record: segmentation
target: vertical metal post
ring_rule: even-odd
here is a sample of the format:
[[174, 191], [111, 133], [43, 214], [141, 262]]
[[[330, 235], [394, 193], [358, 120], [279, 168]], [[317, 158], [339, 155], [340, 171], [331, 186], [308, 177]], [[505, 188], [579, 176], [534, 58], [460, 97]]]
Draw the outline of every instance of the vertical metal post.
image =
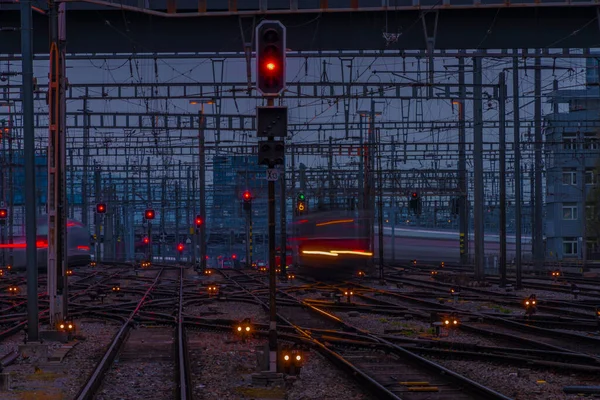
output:
[[[95, 212], [94, 215], [95, 235], [96, 239], [95, 248], [96, 253], [95, 257], [95, 261], [99, 264], [101, 261], [101, 231], [102, 215]], [[96, 204], [100, 203], [101, 199], [101, 178], [100, 174], [101, 170], [99, 166], [95, 166], [94, 176], [95, 194]]]
[[[9, 158], [8, 161], [9, 165], [8, 170], [8, 204], [9, 208], [8, 225], [8, 243], [12, 245], [13, 244], [14, 228], [14, 180], [13, 173], [14, 169], [13, 150], [13, 134], [12, 129], [8, 138], [8, 154]], [[14, 263], [14, 257], [13, 248], [10, 246], [8, 254], [8, 262], [11, 267]], [[13, 119], [8, 119], [11, 121]], [[25, 87], [22, 89], [25, 90]]]
[[500, 273], [500, 287], [505, 287], [506, 283], [506, 245], [506, 181], [506, 82], [505, 73], [501, 72], [499, 76], [499, 96], [498, 101], [499, 123], [499, 192], [500, 219], [499, 223], [500, 247], [499, 263]]
[[335, 209], [334, 181], [333, 176], [333, 139], [330, 135], [329, 139], [328, 152], [328, 187], [329, 197], [330, 209]]
[[73, 159], [73, 150], [72, 148], [68, 150], [69, 160], [69, 166], [70, 184], [68, 185], [70, 193], [70, 200], [72, 204], [69, 202], [69, 206], [68, 211], [69, 218], [74, 219], [75, 199], [75, 189], [74, 191], [75, 186], [74, 181], [75, 183], [75, 171]]
[[534, 233], [532, 238], [535, 242], [534, 265], [537, 272], [541, 271], [544, 263], [543, 228], [543, 212], [542, 189], [542, 116], [541, 72], [542, 67], [541, 63], [540, 50], [536, 49], [537, 56], [535, 60], [534, 87], [534, 137], [535, 141], [534, 146], [535, 151], [534, 158], [534, 162], [535, 166], [534, 171], [535, 178], [534, 193], [534, 203], [535, 207], [534, 214]]
[[579, 123], [578, 134], [578, 141], [581, 147], [581, 180], [581, 190], [582, 194], [581, 201], [581, 232], [582, 230], [581, 239], [582, 273], [586, 267], [587, 268], [587, 200], [586, 175], [586, 152], [587, 152], [585, 140], [585, 131], [581, 129], [581, 123]]
[[514, 134], [513, 142], [514, 150], [514, 170], [515, 192], [515, 255], [516, 277], [516, 289], [522, 289], [522, 266], [521, 239], [522, 235], [521, 218], [522, 187], [521, 186], [521, 161], [520, 138], [520, 112], [519, 89], [519, 70], [518, 49], [513, 49], [513, 74], [512, 78], [513, 88], [513, 116], [514, 120], [513, 124]]
[[67, 202], [65, 188], [65, 150], [66, 146], [65, 133], [66, 124], [65, 117], [66, 106], [65, 97], [65, 45], [66, 41], [65, 18], [66, 3], [49, 2], [50, 24], [50, 65], [48, 98], [49, 110], [48, 178], [48, 292], [50, 307], [49, 317], [51, 327], [67, 315], [66, 257], [67, 251], [66, 222]]
[[280, 275], [281, 279], [287, 279], [287, 231], [286, 233], [287, 227], [286, 220], [287, 216], [286, 195], [287, 191], [286, 182], [286, 167], [285, 161], [280, 170], [281, 174], [280, 191], [280, 237]]
[[378, 149], [377, 153], [378, 157], [378, 188], [379, 186], [378, 195], [378, 242], [379, 264], [379, 277], [382, 284], [385, 278], [384, 271], [384, 247], [383, 210], [383, 179], [382, 164], [380, 147], [381, 139], [379, 136], [376, 140]]
[[474, 71], [473, 81], [474, 85], [473, 91], [474, 97], [473, 101], [474, 137], [474, 198], [474, 233], [475, 255], [475, 276], [478, 281], [484, 278], [484, 237], [485, 233], [484, 228], [484, 186], [483, 163], [483, 120], [482, 97], [482, 57], [473, 57]]
[[20, 9], [21, 13], [21, 41], [22, 63], [22, 85], [24, 148], [24, 154], [25, 174], [27, 185], [25, 185], [25, 208], [26, 242], [27, 293], [27, 318], [28, 340], [33, 341], [39, 341], [38, 279], [37, 256], [36, 240], [37, 232], [36, 209], [35, 176], [34, 90], [33, 85], [33, 34], [31, 0], [22, 0]]
[[[277, 372], [277, 322], [276, 299], [276, 278], [275, 255], [276, 226], [275, 215], [275, 181], [269, 180], [268, 183], [268, 229], [269, 241], [268, 245], [269, 265], [269, 329], [269, 372]], [[267, 106], [274, 106], [274, 100], [270, 97], [267, 101]], [[270, 142], [275, 139], [272, 136], [267, 138]], [[275, 165], [269, 165], [269, 168], [273, 168]]]
[[[151, 181], [150, 158], [149, 156], [147, 159], [147, 206], [150, 207], [152, 203]], [[153, 253], [153, 249], [152, 228], [152, 224], [151, 220], [147, 220], [148, 242], [148, 261], [152, 262]]]
[[374, 253], [374, 242], [375, 238], [374, 234], [375, 220], [375, 156], [375, 137], [374, 139], [375, 131], [375, 100], [371, 99], [370, 117], [368, 135], [368, 166], [369, 170], [368, 175], [368, 182], [369, 182], [367, 194], [368, 198], [368, 202], [369, 222], [368, 226], [369, 230], [369, 235], [370, 251]]
[[123, 235], [122, 240], [124, 245], [123, 246], [125, 254], [125, 261], [127, 262], [131, 260], [130, 245], [130, 231], [134, 229], [133, 225], [129, 223], [130, 205], [130, 194], [131, 192], [129, 186], [129, 159], [130, 158], [126, 157], [126, 164], [125, 187], [125, 191], [123, 195]]
[[[182, 169], [181, 160], [179, 160], [178, 171], [178, 178], [174, 188], [175, 192], [175, 225], [176, 239], [176, 243], [183, 242], [180, 235], [180, 214], [181, 216], [180, 203], [181, 192], [180, 188], [181, 176]], [[189, 254], [190, 249], [193, 245], [193, 241], [190, 246], [186, 246], [186, 253]], [[189, 257], [186, 256], [186, 262], [190, 262]], [[187, 235], [182, 236], [185, 238]]]
[[112, 175], [110, 171], [108, 175], [108, 182], [105, 181], [106, 202], [107, 206], [106, 214], [104, 216], [104, 228], [103, 243], [104, 257], [103, 257], [105, 261], [114, 261], [113, 240], [113, 226], [115, 210], [115, 205], [113, 201], [112, 180]]
[[205, 160], [205, 126], [206, 122], [204, 112], [204, 103], [201, 102], [199, 126], [199, 213], [203, 221], [199, 228], [198, 242], [199, 248], [199, 252], [200, 270], [203, 271], [206, 269], [206, 255], [207, 250], [206, 241], [206, 226], [207, 222], [206, 213], [206, 179], [205, 175], [206, 171]]
[[87, 97], [83, 97], [83, 156], [82, 187], [81, 191], [82, 199], [82, 222], [87, 228], [88, 224], [89, 207], [88, 200], [88, 180], [89, 158], [89, 116], [87, 106]]
[[[179, 232], [179, 181], [177, 181], [174, 188], [175, 194], [175, 229], [176, 247], [181, 242]], [[180, 254], [181, 254], [178, 250], [177, 253], [177, 261], [181, 263], [181, 258]]]
[[[167, 177], [163, 176], [161, 180], [161, 201], [159, 227], [160, 232], [157, 234], [160, 238], [159, 242], [158, 253], [159, 258], [164, 262], [165, 252], [165, 244], [163, 238], [166, 230], [165, 227], [166, 213], [165, 213], [167, 198], [167, 188], [166, 181]], [[169, 172], [166, 170], [165, 174]]]
[[466, 163], [466, 136], [465, 113], [466, 90], [465, 81], [465, 55], [464, 52], [459, 55], [459, 73], [458, 77], [459, 89], [458, 117], [459, 125], [459, 159], [458, 164], [460, 197], [459, 198], [459, 228], [460, 236], [464, 241], [464, 248], [460, 255], [460, 261], [461, 265], [467, 265], [469, 261], [470, 244], [469, 233], [470, 228], [469, 217], [468, 186]]

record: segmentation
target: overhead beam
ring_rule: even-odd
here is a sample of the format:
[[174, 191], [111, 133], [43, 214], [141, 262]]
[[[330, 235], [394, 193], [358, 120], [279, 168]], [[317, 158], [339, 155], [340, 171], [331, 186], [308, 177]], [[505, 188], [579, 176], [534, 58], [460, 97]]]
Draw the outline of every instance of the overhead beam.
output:
[[[516, 5], [512, 2], [499, 2], [486, 8], [486, 0], [476, 5], [467, 4], [465, 8], [450, 6], [436, 7], [439, 11], [438, 31], [435, 45], [436, 49], [490, 49], [568, 47], [593, 47], [597, 45], [598, 28], [595, 22], [597, 4], [590, 2], [569, 2], [553, 3], [530, 1]], [[243, 50], [243, 42], [236, 36], [239, 31], [239, 15], [212, 16], [208, 18], [179, 18], [177, 13], [154, 16], [125, 10], [120, 1], [116, 9], [92, 10], [88, 4], [70, 6], [67, 16], [69, 31], [69, 49], [71, 53], [196, 52], [237, 52]], [[334, 12], [281, 13], [269, 15], [269, 18], [279, 20], [288, 27], [288, 47], [296, 51], [372, 50], [424, 50], [427, 44], [420, 29], [411, 29], [423, 8], [408, 3], [405, 10], [387, 9], [382, 11]], [[0, 54], [19, 54], [20, 48], [19, 15], [16, 3], [11, 10], [11, 5], [3, 5], [0, 15], [1, 36]], [[48, 17], [37, 12], [34, 16], [34, 53], [48, 53], [47, 43]], [[397, 34], [398, 39], [394, 42], [387, 41], [381, 31], [384, 26], [389, 33]], [[265, 15], [251, 10], [250, 15]], [[184, 5], [177, 5], [181, 11]]]

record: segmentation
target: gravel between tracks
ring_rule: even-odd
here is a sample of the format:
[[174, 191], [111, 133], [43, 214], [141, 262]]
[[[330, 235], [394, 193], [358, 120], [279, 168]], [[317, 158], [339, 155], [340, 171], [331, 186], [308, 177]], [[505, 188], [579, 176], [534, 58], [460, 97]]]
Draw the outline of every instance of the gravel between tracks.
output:
[[[46, 398], [73, 398], [77, 393], [95, 366], [100, 357], [104, 354], [104, 350], [118, 329], [118, 325], [110, 322], [87, 320], [81, 320], [78, 324], [78, 334], [86, 340], [78, 340], [78, 344], [68, 353], [63, 362], [56, 366], [51, 366], [46, 363], [33, 363], [29, 360], [21, 357], [15, 363], [4, 370], [11, 375], [11, 390], [0, 395], [3, 400], [38, 398], [45, 398], [42, 396], [58, 396]], [[7, 339], [0, 344], [0, 356], [12, 350], [18, 350], [18, 345], [22, 343], [22, 332]], [[49, 347], [49, 354], [62, 345], [57, 342], [46, 342]]]

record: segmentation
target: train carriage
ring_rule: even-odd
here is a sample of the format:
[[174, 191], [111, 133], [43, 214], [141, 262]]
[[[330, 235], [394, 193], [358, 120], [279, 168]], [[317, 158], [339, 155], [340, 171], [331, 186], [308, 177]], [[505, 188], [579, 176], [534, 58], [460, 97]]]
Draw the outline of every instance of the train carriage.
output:
[[365, 270], [370, 266], [373, 254], [371, 248], [369, 226], [370, 228], [370, 220], [367, 213], [355, 211], [341, 211], [337, 210], [312, 213], [298, 218], [294, 225], [294, 242], [297, 247], [298, 269], [302, 272], [314, 275], [320, 275], [331, 278], [354, 275], [360, 270]]
[[[88, 264], [91, 260], [91, 239], [89, 229], [80, 222], [72, 220], [67, 220], [67, 263], [69, 267], [84, 266]], [[12, 267], [16, 270], [21, 270], [26, 268], [26, 238], [24, 233], [22, 236], [14, 236], [13, 243], [0, 243], [0, 261], [3, 261], [4, 265], [9, 265], [10, 261], [10, 252], [12, 249]], [[47, 268], [48, 230], [48, 225], [47, 216], [43, 215], [37, 218], [37, 239], [36, 243], [37, 251], [37, 263], [39, 269], [46, 270]]]

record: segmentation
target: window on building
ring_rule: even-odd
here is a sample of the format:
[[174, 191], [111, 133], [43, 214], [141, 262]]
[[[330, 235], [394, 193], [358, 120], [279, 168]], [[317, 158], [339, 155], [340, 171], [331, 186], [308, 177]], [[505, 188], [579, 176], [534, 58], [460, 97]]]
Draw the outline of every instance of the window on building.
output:
[[564, 186], [565, 185], [576, 185], [577, 183], [577, 173], [576, 169], [563, 169], [562, 178]]
[[575, 237], [567, 237], [563, 239], [563, 256], [577, 256], [578, 254], [578, 239]]
[[574, 133], [564, 133], [562, 137], [563, 141], [563, 149], [568, 150], [576, 150], [577, 148], [577, 135]]
[[586, 133], [584, 137], [584, 149], [587, 150], [597, 150], [599, 147], [598, 136], [594, 133]]
[[596, 169], [586, 169], [585, 174], [585, 183], [588, 185], [595, 185], [597, 182], [597, 174], [595, 170]]
[[596, 214], [596, 208], [594, 204], [587, 204], [586, 207], [586, 219], [588, 220], [592, 220], [592, 221], [597, 219]]
[[563, 220], [576, 220], [578, 217], [578, 213], [577, 204], [575, 203], [564, 203], [563, 206]]

